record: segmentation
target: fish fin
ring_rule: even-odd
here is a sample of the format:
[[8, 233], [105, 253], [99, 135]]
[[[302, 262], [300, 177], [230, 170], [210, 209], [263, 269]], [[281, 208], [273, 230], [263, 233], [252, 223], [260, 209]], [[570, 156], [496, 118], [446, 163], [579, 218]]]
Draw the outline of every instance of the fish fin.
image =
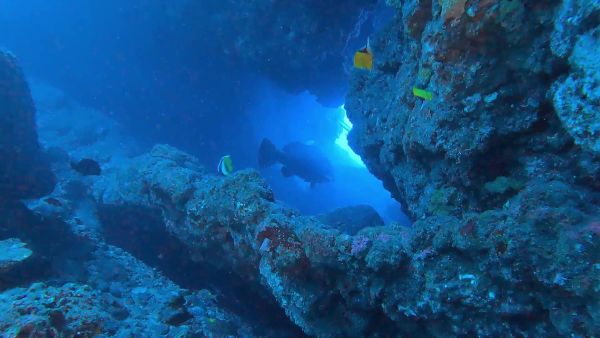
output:
[[268, 167], [278, 162], [280, 157], [279, 152], [274, 144], [266, 138], [262, 140], [259, 148], [258, 159], [258, 163], [260, 168]]

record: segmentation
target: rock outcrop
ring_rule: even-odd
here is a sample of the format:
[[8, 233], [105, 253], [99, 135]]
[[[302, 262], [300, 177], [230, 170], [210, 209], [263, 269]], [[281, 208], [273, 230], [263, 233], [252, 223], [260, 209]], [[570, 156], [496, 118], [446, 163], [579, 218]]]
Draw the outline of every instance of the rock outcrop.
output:
[[35, 120], [35, 109], [27, 83], [15, 57], [8, 52], [0, 51], [0, 191], [2, 191], [2, 198], [16, 199], [21, 198], [34, 198], [49, 194], [54, 188], [55, 178], [41, 152], [37, 136]]
[[11, 239], [1, 240], [0, 243], [0, 273], [5, 272], [29, 258], [33, 252], [27, 248], [26, 244], [20, 240], [16, 238], [9, 238]]
[[591, 222], [600, 210], [589, 202], [598, 198], [590, 192], [578, 191], [560, 180], [547, 181], [541, 178], [528, 184], [507, 200], [503, 206], [480, 213], [466, 212], [463, 219], [445, 212], [417, 221], [412, 229], [399, 226], [382, 226], [363, 229], [353, 236], [331, 229], [314, 218], [302, 216], [275, 203], [273, 194], [255, 171], [242, 171], [225, 178], [208, 175], [198, 168], [193, 158], [167, 146], [156, 146], [151, 152], [134, 159], [129, 164], [96, 182], [93, 192], [100, 203], [117, 206], [137, 205], [161, 211], [166, 229], [187, 246], [194, 260], [234, 271], [248, 281], [248, 286], [260, 284], [268, 289], [289, 317], [309, 335], [321, 336], [414, 335], [417, 331], [423, 336], [456, 335], [500, 336], [513, 334], [538, 335], [590, 334], [597, 331], [600, 322], [598, 317], [600, 266], [596, 249], [600, 242], [596, 223]]

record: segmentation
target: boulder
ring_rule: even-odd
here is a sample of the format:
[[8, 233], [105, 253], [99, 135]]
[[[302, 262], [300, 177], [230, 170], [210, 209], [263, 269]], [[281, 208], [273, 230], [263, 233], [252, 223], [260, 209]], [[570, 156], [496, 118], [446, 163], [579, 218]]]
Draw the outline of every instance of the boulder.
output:
[[55, 183], [55, 178], [48, 164], [43, 155], [38, 142], [35, 119], [35, 109], [28, 86], [22, 71], [13, 55], [4, 51], [0, 51], [0, 190], [5, 198], [19, 199], [40, 197], [48, 194], [53, 190]]

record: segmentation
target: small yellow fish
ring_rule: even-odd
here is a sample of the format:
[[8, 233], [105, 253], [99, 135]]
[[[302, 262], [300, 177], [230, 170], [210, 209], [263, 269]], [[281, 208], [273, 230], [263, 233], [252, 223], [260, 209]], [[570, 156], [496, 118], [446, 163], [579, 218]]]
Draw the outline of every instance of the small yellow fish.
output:
[[354, 55], [354, 67], [358, 69], [366, 69], [370, 71], [372, 69], [373, 63], [373, 55], [370, 46], [369, 39], [367, 42], [367, 46], [362, 49], [358, 50]]
[[232, 160], [230, 155], [224, 155], [220, 160], [217, 169], [219, 173], [225, 176], [229, 176], [233, 171], [234, 169]]
[[428, 101], [432, 100], [433, 96], [432, 92], [422, 89], [418, 88], [413, 86], [413, 95], [417, 97], [421, 98], [427, 101]]

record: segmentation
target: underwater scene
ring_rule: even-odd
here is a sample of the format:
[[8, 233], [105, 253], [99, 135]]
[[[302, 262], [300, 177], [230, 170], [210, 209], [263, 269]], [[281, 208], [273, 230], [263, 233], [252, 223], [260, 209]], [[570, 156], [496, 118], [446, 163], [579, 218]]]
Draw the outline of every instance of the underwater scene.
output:
[[0, 0], [0, 338], [115, 337], [276, 337], [600, 337], [600, 0]]

